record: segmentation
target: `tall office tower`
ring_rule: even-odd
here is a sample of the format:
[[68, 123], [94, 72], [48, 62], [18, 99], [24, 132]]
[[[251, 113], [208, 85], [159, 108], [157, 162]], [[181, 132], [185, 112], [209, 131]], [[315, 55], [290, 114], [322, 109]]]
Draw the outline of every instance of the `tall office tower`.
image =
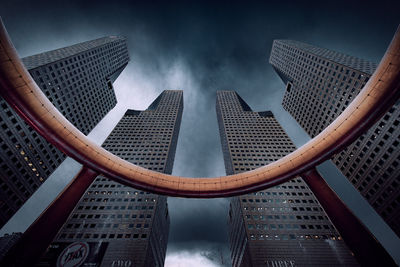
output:
[[[63, 227], [49, 248], [47, 253], [38, 266], [46, 266], [73, 266], [65, 264], [71, 260], [69, 256], [71, 252], [81, 251], [79, 262], [84, 263], [88, 266], [164, 266], [169, 226], [169, 218], [166, 197], [148, 193], [127, 187], [103, 177], [99, 176], [88, 189]], [[103, 147], [117, 156], [143, 167], [171, 175], [183, 109], [183, 91], [165, 91], [144, 111], [128, 110], [104, 143]]]
[[[116, 104], [116, 99], [112, 85], [129, 61], [128, 53], [125, 39], [120, 37], [105, 37], [28, 57], [21, 59], [35, 81], [49, 99], [66, 118], [85, 134], [89, 133], [94, 127]], [[21, 119], [4, 100], [0, 98], [1, 109], [0, 114], [0, 206], [0, 227], [4, 225], [8, 220], [61, 163], [65, 159], [65, 155], [40, 136]]]
[[[286, 85], [286, 91], [283, 101], [283, 106], [297, 121], [310, 136], [314, 137], [324, 129], [344, 110], [360, 91], [375, 70], [376, 64], [337, 52], [290, 40], [275, 40], [271, 51], [270, 62], [283, 81]], [[398, 101], [370, 130], [355, 141], [346, 149], [334, 156], [333, 161], [336, 165], [347, 178], [369, 202], [395, 232], [400, 236], [400, 151], [399, 147], [400, 139], [400, 102]]]
[[[229, 231], [232, 266], [358, 266], [354, 258], [322, 209], [311, 191], [303, 180], [298, 177], [290, 181], [270, 189], [238, 197], [231, 198], [229, 217]], [[228, 175], [243, 172], [257, 168], [279, 159], [295, 149], [294, 145], [270, 111], [254, 112], [235, 91], [218, 91], [217, 96], [217, 113], [226, 171]]]

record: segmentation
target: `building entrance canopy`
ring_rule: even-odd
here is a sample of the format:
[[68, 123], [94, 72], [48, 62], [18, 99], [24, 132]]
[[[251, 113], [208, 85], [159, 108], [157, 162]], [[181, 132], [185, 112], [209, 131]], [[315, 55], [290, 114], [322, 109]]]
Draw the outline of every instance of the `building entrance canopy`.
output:
[[0, 31], [0, 93], [27, 123], [53, 144], [66, 154], [91, 169], [113, 180], [128, 186], [151, 192], [173, 196], [204, 198], [232, 196], [262, 190], [282, 183], [313, 168], [344, 148], [367, 130], [396, 102], [400, 95], [400, 30], [398, 29], [376, 71], [356, 98], [336, 120], [317, 136], [304, 145], [288, 155], [268, 165], [248, 172], [227, 176], [208, 178], [190, 178], [174, 176], [151, 171], [128, 162], [112, 154], [91, 141], [66, 119], [61, 114], [46, 97], [27, 71], [19, 57], [2, 23]]

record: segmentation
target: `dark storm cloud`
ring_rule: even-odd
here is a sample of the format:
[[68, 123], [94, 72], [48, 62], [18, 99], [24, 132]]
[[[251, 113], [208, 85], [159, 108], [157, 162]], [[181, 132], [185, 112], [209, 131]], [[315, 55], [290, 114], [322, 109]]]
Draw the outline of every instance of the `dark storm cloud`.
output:
[[[215, 110], [215, 90], [236, 90], [255, 111], [272, 110], [279, 121], [297, 145], [305, 143], [309, 138], [292, 118], [282, 109], [281, 103], [285, 87], [269, 65], [268, 60], [273, 39], [295, 39], [378, 62], [391, 38], [398, 22], [399, 1], [331, 1], [273, 1], [269, 2], [255, 1], [196, 2], [146, 1], [139, 2], [95, 1], [54, 1], [50, 2], [34, 1], [1, 1], [0, 13], [20, 54], [25, 56], [107, 35], [117, 34], [127, 36], [131, 62], [116, 83], [119, 106], [144, 109], [163, 89], [184, 89], [184, 110], [173, 174], [194, 177], [206, 177], [224, 175], [224, 170]], [[228, 250], [226, 220], [229, 204], [228, 199], [202, 200], [193, 200], [169, 198], [171, 221], [168, 254], [182, 250], [208, 252], [220, 247], [223, 252]]]
[[168, 254], [170, 255], [166, 262], [166, 266], [190, 266], [183, 263], [183, 265], [178, 265], [186, 258], [193, 258], [197, 257], [196, 261], [191, 261], [192, 265], [195, 264], [194, 266], [203, 266], [206, 264], [200, 265], [197, 261], [202, 258], [209, 262], [214, 266], [231, 266], [230, 259], [230, 252], [228, 247], [224, 244], [199, 240], [200, 241], [194, 240], [193, 241], [181, 242], [169, 242], [168, 247]]
[[[225, 232], [227, 221], [229, 203], [228, 199], [219, 199], [209, 200], [171, 198], [168, 203], [173, 207], [180, 207], [171, 210], [171, 218], [173, 217], [176, 221], [171, 226], [171, 232], [176, 233], [169, 240], [173, 242], [193, 240], [200, 241], [205, 241], [222, 243], [227, 241], [227, 236]], [[192, 239], [186, 239], [189, 235]], [[207, 232], [203, 230], [207, 228]]]

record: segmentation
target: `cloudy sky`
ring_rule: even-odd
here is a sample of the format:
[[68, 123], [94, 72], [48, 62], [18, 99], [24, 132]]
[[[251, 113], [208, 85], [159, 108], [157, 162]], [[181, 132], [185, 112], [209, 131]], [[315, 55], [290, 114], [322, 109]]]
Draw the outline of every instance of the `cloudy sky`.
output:
[[[271, 110], [296, 144], [300, 146], [308, 140], [307, 136], [281, 106], [284, 89], [284, 85], [268, 63], [268, 59], [273, 39], [294, 39], [339, 51], [375, 62], [379, 62], [399, 22], [399, 1], [246, 1], [184, 1], [180, 2], [168, 1], [128, 1], [124, 2], [112, 1], [4, 1], [0, 2], [0, 14], [21, 57], [46, 51], [108, 35], [122, 35], [127, 37], [131, 61], [115, 84], [118, 105], [89, 136], [101, 143], [127, 108], [144, 109], [165, 89], [184, 89], [184, 110], [173, 174], [192, 177], [224, 175], [224, 170], [215, 110], [215, 90], [236, 90], [255, 111]], [[216, 266], [229, 266], [229, 251], [226, 222], [229, 201], [225, 199], [203, 200], [169, 198], [169, 206], [171, 219], [170, 236], [166, 262], [167, 266]], [[321, 171], [331, 174], [325, 177], [343, 191], [344, 196], [355, 208], [362, 203], [346, 185], [346, 180], [327, 163]], [[366, 224], [376, 225], [381, 223], [368, 207], [362, 207]], [[378, 231], [382, 238], [391, 241], [389, 245], [400, 244], [398, 238], [393, 237], [386, 229]], [[65, 172], [69, 165], [56, 173], [67, 180], [74, 175]], [[14, 219], [7, 227], [11, 229], [22, 219]], [[78, 170], [79, 166], [69, 159], [68, 163]], [[21, 217], [30, 217], [22, 212]], [[40, 205], [32, 201], [33, 206]]]

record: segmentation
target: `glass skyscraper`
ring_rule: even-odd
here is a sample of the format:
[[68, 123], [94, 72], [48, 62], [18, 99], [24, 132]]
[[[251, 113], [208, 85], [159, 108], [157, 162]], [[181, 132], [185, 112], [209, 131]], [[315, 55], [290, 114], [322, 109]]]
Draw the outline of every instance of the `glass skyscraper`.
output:
[[[166, 197], [137, 190], [112, 181], [100, 175], [88, 189], [48, 249], [38, 266], [54, 266], [60, 263], [65, 264], [71, 260], [68, 253], [72, 251], [79, 251], [83, 253], [79, 259], [81, 263], [92, 266], [164, 266], [169, 228], [169, 217]], [[174, 160], [183, 109], [183, 91], [167, 91], [163, 92], [145, 111], [128, 110], [105, 141], [103, 147], [114, 154], [139, 166], [163, 173], [171, 174]]]
[[[286, 90], [283, 101], [283, 106], [310, 136], [314, 137], [329, 125], [349, 104], [357, 95], [371, 76], [376, 67], [374, 63], [341, 53], [292, 40], [274, 40], [269, 61], [286, 85]], [[345, 176], [359, 191], [397, 234], [400, 235], [400, 145], [400, 102], [398, 101], [368, 132], [361, 136], [343, 151], [334, 156], [332, 160]]]
[[[61, 113], [84, 134], [88, 134], [94, 127], [117, 103], [112, 84], [128, 63], [129, 59], [125, 37], [110, 36], [27, 57], [22, 60], [32, 77], [43, 92]], [[39, 135], [20, 118], [1, 97], [0, 126], [1, 126], [0, 137], [0, 227], [4, 225], [7, 221], [64, 160], [65, 155]]]
[[[238, 197], [231, 198], [228, 227], [229, 231], [232, 266], [357, 266], [357, 263], [309, 188], [299, 176], [290, 181], [270, 189]], [[234, 91], [218, 91], [217, 96], [217, 114], [226, 171], [228, 175], [243, 172], [257, 168], [279, 159], [293, 151], [295, 147], [276, 119], [271, 111], [253, 112], [243, 99]]]

